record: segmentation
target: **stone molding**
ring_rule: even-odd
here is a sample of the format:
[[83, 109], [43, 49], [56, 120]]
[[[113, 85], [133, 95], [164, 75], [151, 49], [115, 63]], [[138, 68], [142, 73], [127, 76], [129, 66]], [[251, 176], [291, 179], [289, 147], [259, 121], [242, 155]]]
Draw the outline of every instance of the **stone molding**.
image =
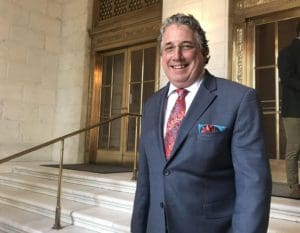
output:
[[[98, 51], [116, 48], [124, 46], [128, 46], [139, 43], [156, 40], [159, 34], [159, 30], [161, 23], [162, 14], [161, 9], [162, 0], [146, 0], [124, 1], [127, 2], [124, 11], [117, 12], [113, 11], [117, 14], [104, 18], [99, 16], [99, 12], [101, 12], [99, 4], [100, 4], [100, 0], [95, 0], [94, 9], [93, 27], [90, 33], [92, 41], [92, 49]], [[111, 4], [120, 4], [119, 1], [111, 1]]]
[[250, 17], [272, 13], [277, 12], [282, 10], [286, 10], [299, 7], [300, 5], [300, 0], [234, 0], [233, 3], [233, 9], [235, 16], [236, 17], [240, 17], [242, 16], [247, 18]]

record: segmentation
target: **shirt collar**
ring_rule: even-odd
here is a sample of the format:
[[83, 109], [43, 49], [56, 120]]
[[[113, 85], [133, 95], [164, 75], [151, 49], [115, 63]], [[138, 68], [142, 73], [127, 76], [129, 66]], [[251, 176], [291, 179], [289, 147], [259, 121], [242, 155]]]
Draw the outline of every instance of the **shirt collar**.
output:
[[[199, 88], [203, 80], [204, 73], [204, 69], [200, 76], [194, 83], [184, 89], [188, 90], [191, 94], [193, 92], [197, 92], [197, 91]], [[168, 96], [169, 97], [172, 93], [176, 91], [177, 87], [175, 86], [170, 82], [168, 93], [167, 97]]]

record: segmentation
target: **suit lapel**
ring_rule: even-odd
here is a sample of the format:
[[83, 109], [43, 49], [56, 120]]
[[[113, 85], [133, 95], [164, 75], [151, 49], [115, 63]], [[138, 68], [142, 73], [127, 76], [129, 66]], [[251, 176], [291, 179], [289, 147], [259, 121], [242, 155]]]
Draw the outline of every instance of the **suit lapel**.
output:
[[154, 125], [158, 127], [155, 127], [155, 139], [157, 140], [157, 144], [161, 153], [162, 156], [160, 156], [163, 162], [165, 163], [167, 161], [165, 160], [164, 143], [163, 131], [164, 123], [164, 118], [167, 101], [167, 94], [169, 87], [169, 83], [165, 88], [161, 90], [160, 95], [157, 99], [158, 102], [156, 106], [158, 106], [159, 107], [154, 110], [157, 111], [154, 115], [158, 118], [154, 119]]
[[206, 71], [203, 82], [200, 87], [183, 121], [181, 126], [177, 135], [176, 141], [174, 145], [173, 151], [170, 158], [168, 162], [172, 160], [176, 155], [177, 150], [179, 149], [181, 145], [184, 141], [188, 133], [191, 129], [197, 122], [198, 120], [204, 113], [209, 107], [215, 99], [216, 98], [216, 94], [212, 93], [212, 91], [216, 90], [216, 79], [212, 76]]

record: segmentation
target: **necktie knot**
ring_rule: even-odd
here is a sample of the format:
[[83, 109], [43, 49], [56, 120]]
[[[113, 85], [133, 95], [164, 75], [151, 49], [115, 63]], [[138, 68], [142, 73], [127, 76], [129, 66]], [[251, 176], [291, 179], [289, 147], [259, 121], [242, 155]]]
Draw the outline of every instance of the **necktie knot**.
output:
[[184, 99], [188, 93], [188, 90], [181, 88], [177, 89], [176, 88], [177, 95], [178, 93], [178, 98], [180, 99]]

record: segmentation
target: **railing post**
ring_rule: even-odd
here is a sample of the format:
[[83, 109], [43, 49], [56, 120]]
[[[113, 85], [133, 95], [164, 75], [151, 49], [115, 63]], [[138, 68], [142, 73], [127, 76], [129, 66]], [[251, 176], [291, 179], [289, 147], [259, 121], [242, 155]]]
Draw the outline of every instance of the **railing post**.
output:
[[61, 217], [61, 188], [62, 178], [63, 164], [64, 146], [64, 139], [62, 139], [61, 142], [60, 160], [59, 171], [58, 179], [57, 196], [56, 210], [55, 215], [55, 222], [53, 227], [52, 228], [57, 230], [62, 228], [61, 225], [60, 219]]
[[138, 135], [139, 130], [138, 132], [139, 124], [139, 117], [137, 116], [135, 117], [136, 121], [135, 136], [135, 145], [134, 158], [134, 162], [133, 171], [132, 180], [137, 180], [137, 166], [138, 145], [137, 146], [138, 142], [138, 138], [139, 134]]

